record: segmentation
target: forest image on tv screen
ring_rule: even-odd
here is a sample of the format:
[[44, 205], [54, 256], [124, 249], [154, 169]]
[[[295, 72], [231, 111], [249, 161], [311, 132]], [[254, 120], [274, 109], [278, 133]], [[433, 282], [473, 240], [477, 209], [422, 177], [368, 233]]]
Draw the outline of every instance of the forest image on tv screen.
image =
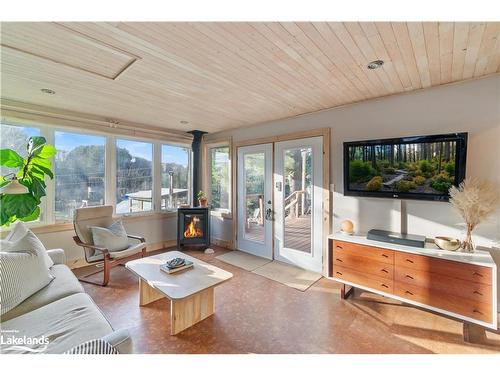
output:
[[348, 150], [349, 164], [349, 190], [372, 192], [413, 193], [422, 194], [447, 195], [449, 188], [453, 185], [455, 178], [455, 167], [456, 141], [449, 141], [445, 142], [414, 143], [406, 144], [349, 146]]

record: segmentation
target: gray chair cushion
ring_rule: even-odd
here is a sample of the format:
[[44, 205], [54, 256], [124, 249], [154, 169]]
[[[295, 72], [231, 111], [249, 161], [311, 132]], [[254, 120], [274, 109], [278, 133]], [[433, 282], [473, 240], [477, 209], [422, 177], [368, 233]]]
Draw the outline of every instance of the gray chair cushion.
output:
[[[101, 227], [109, 227], [113, 222], [113, 208], [110, 204], [105, 206], [85, 207], [76, 209], [74, 215], [74, 228], [77, 235], [82, 243], [93, 245], [93, 239], [90, 227], [94, 226]], [[87, 259], [92, 261], [97, 260], [102, 260], [103, 258], [102, 254], [90, 249], [85, 249]]]
[[138, 243], [140, 244], [135, 244], [131, 245], [126, 249], [121, 251], [111, 252], [110, 253], [110, 258], [113, 259], [119, 259], [130, 256], [136, 254], [140, 252], [146, 247], [146, 243]]
[[108, 227], [104, 228], [105, 227], [91, 226], [90, 228], [92, 233], [93, 241], [94, 245], [107, 249], [111, 252], [122, 251], [129, 248], [129, 243], [127, 235], [122, 223], [121, 220], [117, 220]]
[[73, 294], [85, 292], [77, 279], [70, 269], [65, 265], [55, 265], [49, 270], [54, 277], [54, 278], [50, 283], [28, 298], [16, 307], [1, 316], [2, 323], [21, 315], [39, 308], [57, 300]]
[[113, 212], [113, 207], [109, 204], [104, 206], [86, 207], [76, 209], [74, 215], [74, 225], [76, 233], [82, 242], [88, 244], [93, 244], [92, 234], [90, 228], [92, 226], [107, 227], [112, 224], [113, 220], [112, 216]]
[[[20, 338], [24, 336], [32, 338], [38, 338], [38, 342], [30, 345], [14, 347], [8, 344], [2, 345], [1, 350], [3, 354], [11, 353], [20, 354], [33, 352], [48, 353], [63, 353], [80, 344], [92, 340], [97, 339], [109, 334], [113, 331], [111, 326], [90, 297], [84, 293], [77, 293], [10, 320], [2, 323], [2, 329], [3, 343], [12, 342], [12, 337]], [[48, 339], [48, 344], [43, 343], [42, 337]]]

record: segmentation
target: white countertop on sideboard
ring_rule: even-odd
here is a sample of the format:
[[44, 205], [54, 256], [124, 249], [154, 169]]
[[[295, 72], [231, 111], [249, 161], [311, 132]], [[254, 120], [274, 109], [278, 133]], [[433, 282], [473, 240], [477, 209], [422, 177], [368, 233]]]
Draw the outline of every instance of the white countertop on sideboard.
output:
[[432, 242], [427, 241], [424, 248], [396, 244], [385, 242], [370, 240], [366, 238], [366, 235], [357, 234], [351, 235], [344, 234], [340, 232], [329, 235], [328, 238], [341, 241], [349, 242], [392, 250], [438, 258], [466, 263], [494, 268], [496, 268], [496, 265], [490, 253], [484, 250], [477, 250], [473, 253], [468, 253], [460, 252], [460, 250], [455, 251], [441, 250]]

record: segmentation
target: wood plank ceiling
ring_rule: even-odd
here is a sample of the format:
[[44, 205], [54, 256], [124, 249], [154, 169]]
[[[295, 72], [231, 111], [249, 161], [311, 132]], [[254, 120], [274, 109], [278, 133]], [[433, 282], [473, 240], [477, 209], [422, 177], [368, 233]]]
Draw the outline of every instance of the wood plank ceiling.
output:
[[[450, 22], [374, 23], [227, 23], [1, 23], [1, 97], [24, 102], [178, 130], [198, 129], [213, 132], [296, 115], [388, 95], [475, 78], [500, 72], [500, 23], [454, 23]], [[379, 58], [386, 63], [380, 69], [368, 70], [366, 64]], [[42, 94], [42, 87], [56, 91], [55, 95]]]

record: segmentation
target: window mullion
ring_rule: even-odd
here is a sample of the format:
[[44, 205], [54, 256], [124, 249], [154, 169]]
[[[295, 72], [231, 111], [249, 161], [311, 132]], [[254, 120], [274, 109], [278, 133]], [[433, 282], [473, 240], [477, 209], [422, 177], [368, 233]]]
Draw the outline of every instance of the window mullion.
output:
[[116, 213], [116, 150], [116, 144], [115, 137], [111, 136], [106, 137], [105, 160], [105, 205], [112, 205], [115, 213]]
[[153, 145], [153, 183], [152, 187], [153, 209], [156, 213], [161, 211], [161, 177], [162, 173], [161, 158], [161, 143], [155, 142]]
[[[42, 200], [41, 207], [43, 222], [46, 224], [51, 224], [55, 222], [55, 180], [57, 177], [55, 174], [55, 161], [52, 157], [52, 163], [54, 174], [54, 179], [49, 178], [45, 180], [46, 184], [46, 196]], [[55, 139], [54, 133], [54, 129], [48, 127], [44, 126], [39, 128], [42, 136], [45, 137], [47, 144], [54, 145]]]

